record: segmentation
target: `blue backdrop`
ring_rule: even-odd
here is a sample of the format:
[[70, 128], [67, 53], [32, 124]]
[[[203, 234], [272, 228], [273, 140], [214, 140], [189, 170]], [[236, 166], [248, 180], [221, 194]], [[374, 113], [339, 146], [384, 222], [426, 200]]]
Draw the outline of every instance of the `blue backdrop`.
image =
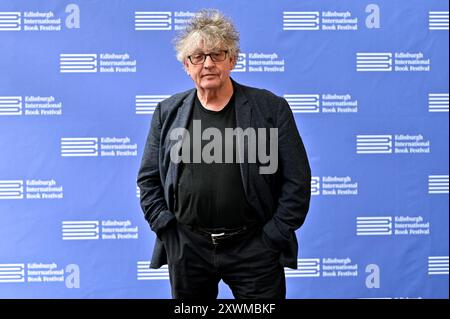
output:
[[[132, 0], [24, 1], [0, 0], [0, 298], [170, 298], [167, 268], [151, 271], [148, 267], [155, 237], [143, 217], [139, 204], [136, 176], [154, 108], [165, 97], [194, 86], [175, 57], [172, 41], [175, 34], [197, 10], [206, 7], [218, 8], [233, 19], [241, 35], [241, 54], [232, 78], [244, 84], [268, 89], [286, 98], [292, 109], [310, 159], [313, 175], [311, 208], [305, 224], [297, 233], [300, 245], [298, 270], [286, 269], [288, 298], [448, 298], [449, 251], [448, 92], [449, 19], [448, 2], [439, 0], [369, 1], [286, 0], [282, 1], [144, 1]], [[232, 297], [228, 288], [221, 284], [220, 297]]]

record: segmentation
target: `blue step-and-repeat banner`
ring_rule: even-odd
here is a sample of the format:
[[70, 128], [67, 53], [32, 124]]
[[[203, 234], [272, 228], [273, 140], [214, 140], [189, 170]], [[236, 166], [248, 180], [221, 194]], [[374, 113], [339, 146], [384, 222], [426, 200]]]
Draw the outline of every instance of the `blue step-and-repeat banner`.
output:
[[[269, 89], [289, 101], [309, 156], [313, 173], [311, 209], [305, 223], [297, 232], [300, 246], [297, 270], [286, 269], [288, 298], [449, 298], [449, 292], [449, 117], [449, 15], [448, 2], [441, 0], [381, 0], [351, 1], [311, 0], [223, 1], [53, 0], [31, 1], [0, 0], [0, 298], [171, 298], [167, 267], [156, 270], [148, 268], [155, 238], [141, 212], [136, 178], [153, 111], [159, 101], [173, 94], [194, 87], [175, 57], [172, 39], [196, 11], [205, 7], [220, 9], [235, 22], [241, 36], [241, 53], [232, 77], [242, 84]], [[228, 287], [221, 282], [219, 298], [233, 297]]]

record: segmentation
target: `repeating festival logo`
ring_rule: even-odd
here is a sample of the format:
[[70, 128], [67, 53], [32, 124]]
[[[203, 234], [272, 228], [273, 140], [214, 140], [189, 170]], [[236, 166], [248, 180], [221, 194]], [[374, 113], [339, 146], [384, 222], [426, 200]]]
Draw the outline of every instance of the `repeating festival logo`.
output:
[[429, 93], [428, 96], [428, 108], [429, 112], [444, 112], [448, 113], [449, 111], [449, 93]]
[[137, 31], [169, 31], [174, 30], [176, 31], [184, 29], [186, 25], [191, 18], [195, 16], [195, 12], [189, 11], [136, 11], [134, 14], [134, 22], [135, 20], [134, 29]]
[[32, 262], [25, 263], [6, 263], [0, 264], [0, 284], [5, 283], [11, 284], [14, 283], [21, 283], [25, 284], [32, 283], [49, 284], [64, 283], [66, 288], [80, 288], [80, 267], [76, 264], [70, 264], [62, 266], [54, 262], [50, 263]]
[[321, 176], [323, 177], [315, 176], [311, 178], [311, 195], [336, 196], [353, 196], [358, 195], [358, 182], [354, 181], [351, 176]]
[[353, 17], [350, 11], [341, 12], [335, 11], [285, 11], [283, 14], [283, 30], [311, 30], [334, 31], [354, 31], [358, 30], [358, 18]]
[[353, 262], [350, 257], [342, 258], [330, 258], [310, 258], [298, 259], [298, 266], [296, 270], [286, 268], [285, 271], [286, 277], [354, 277], [358, 277], [358, 264]]
[[0, 200], [12, 200], [10, 199], [19, 200], [23, 199], [36, 200], [50, 200], [63, 199], [64, 195], [63, 188], [55, 179], [31, 179], [25, 180], [19, 179], [21, 180], [0, 180]]
[[137, 280], [141, 281], [142, 280], [169, 280], [169, 274], [168, 267], [169, 266], [165, 265], [158, 269], [151, 269], [150, 266], [150, 261], [137, 261]]
[[407, 134], [385, 135], [378, 135], [375, 134], [371, 135], [356, 135], [356, 153], [361, 154], [427, 154], [431, 153], [431, 149], [430, 140], [428, 140], [421, 134], [411, 135]]
[[103, 53], [99, 54], [95, 53], [60, 53], [59, 59], [60, 73], [137, 73], [137, 60], [131, 58], [130, 54], [126, 53]]
[[429, 256], [428, 259], [428, 275], [449, 275], [449, 256]]
[[380, 235], [392, 235], [392, 217], [390, 216], [365, 217], [360, 216], [362, 217], [357, 217], [356, 222], [356, 230], [358, 236], [367, 235], [373, 235], [371, 236]]
[[153, 114], [158, 104], [159, 103], [164, 100], [170, 97], [170, 95], [136, 95], [135, 98], [135, 114], [142, 115], [146, 115]]
[[232, 72], [246, 72], [247, 68], [247, 61], [246, 54], [244, 53], [239, 53], [238, 56], [234, 69], [233, 68]]
[[448, 174], [446, 175], [429, 175], [428, 178], [428, 194], [449, 194], [449, 176]]
[[[348, 10], [342, 11], [330, 10], [314, 11], [283, 11], [282, 21], [283, 23], [283, 30], [288, 31], [333, 31], [337, 32], [342, 31], [357, 31], [360, 26], [359, 23], [359, 19], [354, 12]], [[365, 27], [369, 29], [380, 28], [380, 9], [378, 5], [374, 4], [368, 4], [365, 8]]]
[[16, 115], [37, 116], [57, 116], [62, 115], [62, 102], [57, 100], [54, 96], [0, 96], [0, 116], [12, 116]]
[[356, 236], [375, 236], [398, 235], [430, 235], [430, 222], [426, 220], [423, 216], [358, 216], [356, 219]]
[[429, 11], [428, 18], [429, 26], [429, 30], [449, 30], [449, 11]]
[[331, 94], [327, 93], [325, 94], [284, 94], [284, 97], [290, 106], [293, 113], [324, 113], [339, 114], [358, 113], [358, 100], [351, 96], [351, 94]]
[[390, 72], [392, 71], [397, 72], [429, 72], [431, 69], [431, 63], [430, 58], [426, 58], [423, 52], [356, 52], [356, 72]]
[[62, 221], [62, 240], [117, 240], [138, 239], [138, 226], [134, 226], [130, 220], [77, 220], [73, 221], [66, 220], [68, 221]]
[[232, 72], [259, 72], [274, 73], [285, 72], [285, 60], [279, 54], [274, 52], [270, 53], [254, 52], [256, 53], [239, 53], [236, 65]]
[[392, 135], [356, 135], [356, 150], [357, 154], [388, 154], [392, 153]]
[[65, 7], [65, 11], [40, 10], [30, 11], [0, 12], [0, 31], [9, 31], [40, 32], [53, 32], [62, 31], [64, 28], [69, 29], [80, 29], [80, 10], [77, 4], [69, 4]]
[[304, 258], [300, 259], [297, 259], [297, 269], [293, 269], [285, 268], [285, 273], [286, 277], [294, 278], [297, 277], [320, 277], [321, 271], [321, 266], [320, 259], [318, 258]]
[[63, 137], [61, 140], [61, 157], [95, 157], [99, 156], [104, 157], [133, 157], [137, 156], [137, 143], [132, 143], [130, 137]]

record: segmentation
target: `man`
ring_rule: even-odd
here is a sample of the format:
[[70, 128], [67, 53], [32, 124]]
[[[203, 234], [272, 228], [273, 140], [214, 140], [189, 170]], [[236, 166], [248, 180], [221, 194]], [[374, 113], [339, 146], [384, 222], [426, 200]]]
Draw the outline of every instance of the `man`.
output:
[[229, 74], [235, 65], [239, 51], [239, 36], [232, 23], [219, 12], [214, 10], [199, 11], [176, 41], [177, 57], [195, 84], [195, 89], [177, 94], [159, 103], [154, 113], [137, 180], [141, 193], [141, 205], [146, 219], [157, 236], [151, 263], [153, 269], [168, 263], [173, 298], [217, 298], [219, 281], [223, 280], [231, 289], [235, 298], [263, 298], [284, 299], [286, 293], [284, 267], [297, 268], [298, 245], [295, 232], [303, 223], [309, 207], [310, 195], [310, 169], [306, 153], [291, 111], [286, 101], [268, 91], [241, 85], [231, 79]]

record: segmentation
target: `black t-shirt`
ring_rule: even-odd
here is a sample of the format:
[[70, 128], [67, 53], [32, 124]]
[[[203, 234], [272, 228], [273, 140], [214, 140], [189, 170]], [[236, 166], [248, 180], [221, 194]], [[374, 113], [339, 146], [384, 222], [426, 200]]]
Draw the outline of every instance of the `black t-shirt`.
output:
[[[246, 200], [240, 170], [240, 165], [236, 158], [236, 138], [225, 146], [225, 128], [236, 129], [236, 118], [234, 96], [221, 111], [212, 111], [204, 108], [198, 98], [196, 97], [188, 128], [190, 140], [189, 148], [189, 161], [181, 162], [179, 175], [175, 213], [178, 221], [184, 224], [208, 228], [236, 227], [257, 222], [257, 216]], [[194, 119], [202, 122], [196, 122], [196, 126], [201, 128], [199, 136], [208, 128], [215, 128], [220, 131], [221, 138], [221, 144], [215, 144], [220, 141], [215, 135], [209, 135], [207, 140], [201, 139], [201, 143], [197, 143], [196, 156], [193, 156], [194, 140], [200, 141], [194, 135]], [[232, 163], [226, 161], [225, 152], [233, 152]], [[212, 155], [214, 159], [205, 160], [201, 152]], [[212, 147], [212, 143], [220, 146], [223, 154], [216, 153], [217, 148]]]

